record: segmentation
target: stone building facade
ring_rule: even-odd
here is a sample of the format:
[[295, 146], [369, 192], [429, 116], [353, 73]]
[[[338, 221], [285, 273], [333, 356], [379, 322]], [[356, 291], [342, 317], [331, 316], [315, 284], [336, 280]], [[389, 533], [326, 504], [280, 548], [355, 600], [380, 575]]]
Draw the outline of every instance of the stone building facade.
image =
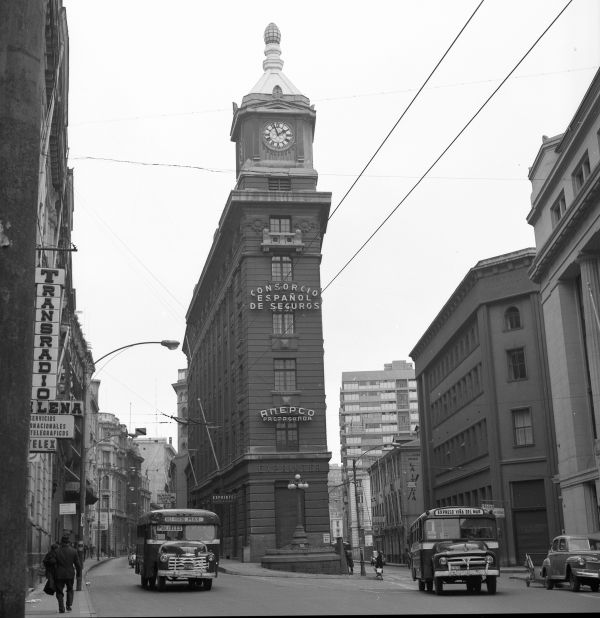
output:
[[531, 209], [526, 220], [534, 228], [537, 253], [529, 271], [532, 280], [539, 285], [546, 330], [550, 384], [558, 450], [558, 473], [555, 480], [559, 486], [566, 533], [584, 533], [599, 531], [600, 524], [600, 263], [600, 73], [597, 73], [564, 133], [550, 138], [545, 136], [529, 173], [532, 186]]
[[499, 518], [501, 558], [504, 564], [523, 564], [525, 553], [545, 553], [550, 538], [561, 531], [562, 521], [556, 488], [551, 478], [557, 471], [556, 449], [543, 318], [538, 286], [529, 280], [528, 271], [537, 255], [533, 248], [514, 252], [480, 261], [470, 270], [411, 352], [415, 365], [419, 401], [425, 509], [442, 506], [459, 505], [494, 508]]
[[290, 542], [296, 523], [296, 495], [288, 489], [289, 480], [299, 473], [310, 486], [303, 493], [306, 532], [311, 543], [321, 543], [329, 528], [327, 487], [330, 453], [327, 449], [320, 283], [321, 250], [332, 194], [318, 191], [312, 151], [316, 113], [308, 98], [301, 93], [282, 71], [280, 31], [271, 23], [265, 31], [264, 73], [239, 106], [235, 104], [230, 138], [235, 144], [237, 183], [227, 199], [209, 255], [188, 308], [184, 350], [188, 359], [188, 393], [190, 465], [187, 476], [190, 507], [205, 507], [219, 512], [223, 525], [222, 554], [259, 562], [267, 549], [280, 548]]

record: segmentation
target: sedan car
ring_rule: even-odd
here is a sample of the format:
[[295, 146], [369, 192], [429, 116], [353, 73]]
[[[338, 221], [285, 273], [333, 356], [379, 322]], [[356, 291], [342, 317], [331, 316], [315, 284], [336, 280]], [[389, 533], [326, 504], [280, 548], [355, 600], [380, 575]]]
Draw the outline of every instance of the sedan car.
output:
[[557, 583], [568, 582], [571, 590], [575, 592], [580, 590], [581, 585], [587, 585], [596, 593], [600, 587], [600, 539], [593, 538], [583, 535], [562, 535], [554, 538], [547, 556], [543, 562], [541, 570], [541, 574], [545, 581], [546, 589], [551, 590]]

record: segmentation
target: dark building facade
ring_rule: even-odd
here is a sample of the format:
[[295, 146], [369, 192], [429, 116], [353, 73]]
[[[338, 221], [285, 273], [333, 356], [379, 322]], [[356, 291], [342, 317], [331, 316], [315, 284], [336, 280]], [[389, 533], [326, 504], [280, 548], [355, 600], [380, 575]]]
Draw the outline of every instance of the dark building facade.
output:
[[499, 517], [503, 564], [523, 564], [526, 553], [545, 553], [552, 535], [559, 534], [562, 522], [554, 476], [558, 471], [542, 311], [538, 287], [529, 280], [528, 271], [535, 257], [535, 249], [526, 249], [480, 261], [471, 269], [411, 352], [415, 365], [419, 402], [424, 500], [425, 508], [454, 505], [492, 506]]
[[188, 359], [189, 464], [187, 471], [189, 507], [207, 507], [220, 513], [223, 525], [222, 554], [259, 562], [266, 549], [283, 547], [290, 542], [296, 525], [297, 496], [287, 485], [297, 473], [310, 485], [303, 493], [304, 522], [309, 542], [318, 544], [329, 531], [327, 479], [331, 453], [327, 451], [320, 282], [321, 247], [331, 203], [331, 193], [316, 191], [317, 173], [313, 166], [312, 150], [316, 113], [310, 102], [281, 71], [280, 31], [271, 23], [265, 31], [264, 75], [234, 110], [230, 140], [235, 141], [237, 181], [226, 202], [211, 249], [188, 310], [184, 350]]

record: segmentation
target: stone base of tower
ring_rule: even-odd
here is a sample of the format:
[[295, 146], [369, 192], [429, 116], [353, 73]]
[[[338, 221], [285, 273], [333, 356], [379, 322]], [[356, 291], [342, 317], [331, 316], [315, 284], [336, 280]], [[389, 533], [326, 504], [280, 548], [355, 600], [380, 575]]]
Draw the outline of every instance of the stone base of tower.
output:
[[346, 574], [347, 570], [343, 567], [340, 556], [330, 547], [299, 547], [291, 544], [280, 549], [268, 549], [261, 560], [261, 567], [275, 570], [303, 573], [326, 574]]

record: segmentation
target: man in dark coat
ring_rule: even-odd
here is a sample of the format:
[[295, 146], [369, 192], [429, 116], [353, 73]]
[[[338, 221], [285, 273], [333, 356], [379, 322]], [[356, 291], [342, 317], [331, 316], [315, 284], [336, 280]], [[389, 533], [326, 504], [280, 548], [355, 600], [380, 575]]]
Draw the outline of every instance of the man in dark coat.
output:
[[70, 539], [69, 535], [63, 535], [60, 546], [56, 551], [55, 584], [56, 588], [56, 595], [59, 607], [59, 612], [64, 614], [65, 610], [63, 589], [66, 584], [66, 610], [71, 611], [73, 600], [73, 587], [75, 575], [81, 576], [82, 568], [78, 553], [70, 544]]

